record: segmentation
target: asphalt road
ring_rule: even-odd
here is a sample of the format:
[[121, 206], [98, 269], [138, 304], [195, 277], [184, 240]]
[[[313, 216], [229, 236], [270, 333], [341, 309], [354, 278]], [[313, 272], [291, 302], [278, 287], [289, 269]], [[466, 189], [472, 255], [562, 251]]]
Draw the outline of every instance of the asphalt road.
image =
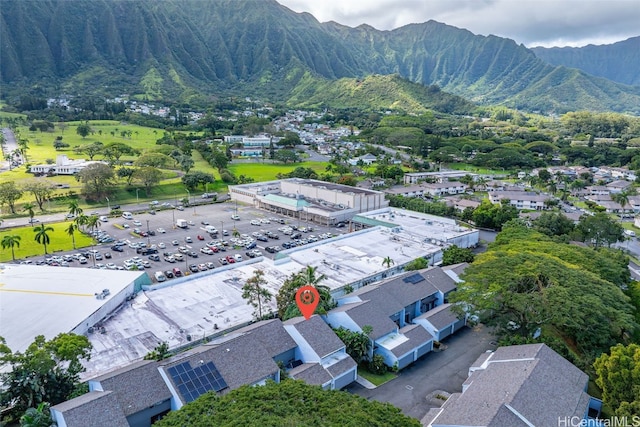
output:
[[398, 377], [372, 390], [367, 389], [355, 383], [348, 390], [370, 400], [388, 402], [400, 408], [404, 414], [419, 420], [425, 416], [428, 410], [438, 406], [426, 400], [426, 396], [437, 390], [442, 390], [450, 393], [461, 392], [463, 383], [468, 375], [468, 368], [484, 351], [496, 349], [494, 337], [485, 326], [480, 325], [474, 328], [464, 328], [455, 335], [444, 340], [445, 350], [430, 353], [409, 367], [401, 371]]
[[[5, 144], [2, 148], [2, 157], [0, 160], [0, 172], [6, 171], [10, 169], [10, 165], [8, 161], [5, 160], [5, 155], [14, 152], [18, 147], [16, 139], [14, 134], [11, 129], [7, 128], [2, 128], [2, 132], [4, 137]], [[20, 155], [20, 160], [22, 160], [21, 157]]]

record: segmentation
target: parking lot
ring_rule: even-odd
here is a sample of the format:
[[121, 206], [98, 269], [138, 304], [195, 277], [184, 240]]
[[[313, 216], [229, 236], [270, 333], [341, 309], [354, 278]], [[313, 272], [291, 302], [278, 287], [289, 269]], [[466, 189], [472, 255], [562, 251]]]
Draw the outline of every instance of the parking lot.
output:
[[[103, 221], [94, 233], [98, 239], [104, 241], [89, 248], [57, 254], [48, 258], [48, 264], [75, 267], [111, 269], [145, 270], [154, 281], [171, 280], [175, 275], [194, 274], [206, 270], [260, 256], [273, 258], [280, 250], [328, 238], [344, 232], [346, 228], [331, 228], [286, 217], [228, 202], [176, 209], [159, 210], [153, 214], [146, 212], [124, 217], [110, 217]], [[31, 262], [44, 263], [43, 258]]]

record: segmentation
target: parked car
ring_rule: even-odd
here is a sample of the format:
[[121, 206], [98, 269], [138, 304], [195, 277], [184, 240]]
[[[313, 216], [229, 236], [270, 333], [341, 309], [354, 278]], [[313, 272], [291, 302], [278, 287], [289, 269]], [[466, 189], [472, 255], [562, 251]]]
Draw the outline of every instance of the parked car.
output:
[[149, 259], [153, 261], [160, 261], [160, 256], [157, 254], [151, 254], [153, 255], [149, 255], [148, 258]]
[[227, 265], [228, 263], [227, 259], [225, 258], [219, 258], [219, 261], [221, 265]]
[[193, 264], [189, 265], [189, 270], [193, 273], [197, 273], [199, 270], [197, 265], [196, 264]]
[[188, 243], [192, 243], [193, 241], [191, 237], [187, 236], [186, 238], [185, 236], [185, 242]]
[[164, 273], [167, 278], [170, 279], [174, 277], [174, 275], [172, 271], [170, 270], [166, 270]]
[[176, 267], [177, 268], [173, 268], [173, 273], [175, 277], [181, 277], [183, 275], [180, 269]]

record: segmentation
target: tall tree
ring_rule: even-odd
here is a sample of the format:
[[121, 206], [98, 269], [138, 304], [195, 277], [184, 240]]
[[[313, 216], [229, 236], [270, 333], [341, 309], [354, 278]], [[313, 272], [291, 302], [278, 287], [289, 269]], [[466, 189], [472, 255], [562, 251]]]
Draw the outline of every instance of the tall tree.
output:
[[83, 193], [88, 199], [96, 201], [102, 199], [110, 194], [113, 188], [115, 175], [113, 169], [108, 165], [101, 163], [95, 163], [89, 165], [79, 172], [78, 171], [77, 177], [83, 185]]
[[83, 123], [79, 124], [76, 128], [76, 133], [82, 137], [83, 139], [91, 133], [91, 128], [87, 121]]
[[23, 185], [23, 189], [28, 192], [32, 194], [40, 210], [43, 211], [44, 202], [48, 200], [54, 192], [54, 188], [53, 184], [47, 181], [35, 180], [29, 180]]
[[12, 214], [16, 214], [15, 209], [15, 202], [21, 198], [23, 193], [21, 189], [18, 187], [14, 181], [8, 181], [0, 184], [0, 204], [8, 206]]
[[455, 245], [452, 245], [443, 250], [442, 263], [443, 266], [451, 265], [461, 263], [469, 263], [474, 262], [475, 256], [472, 250], [468, 248], [461, 248]]
[[597, 248], [601, 247], [606, 244], [609, 248], [613, 244], [624, 239], [624, 229], [618, 222], [613, 220], [605, 212], [600, 212], [593, 215], [583, 215], [576, 227], [576, 231], [582, 236], [583, 241]]
[[78, 229], [78, 225], [74, 222], [70, 222], [68, 226], [65, 230], [66, 233], [71, 237], [72, 241], [72, 246], [75, 251], [76, 248], [75, 237], [75, 233]]
[[327, 277], [324, 275], [318, 275], [316, 267], [308, 266], [305, 269], [293, 274], [285, 280], [276, 297], [278, 312], [281, 319], [285, 320], [302, 315], [295, 301], [295, 297], [297, 290], [301, 287], [306, 285], [315, 287], [320, 296], [320, 301], [314, 313], [324, 314], [337, 305], [331, 295], [329, 287], [318, 284]]
[[136, 170], [133, 175], [134, 179], [140, 182], [144, 188], [146, 196], [149, 197], [150, 195], [151, 188], [158, 183], [159, 183], [162, 177], [162, 172], [158, 169], [154, 167], [141, 167]]
[[68, 206], [69, 210], [69, 214], [75, 217], [79, 216], [83, 213], [83, 209], [79, 207], [79, 205], [78, 200], [73, 200], [69, 202]]
[[33, 219], [35, 215], [34, 208], [36, 207], [31, 203], [25, 203], [23, 206], [23, 211], [28, 213], [30, 219], [29, 223], [33, 223]]
[[248, 279], [242, 289], [243, 291], [242, 297], [247, 300], [247, 303], [253, 306], [257, 311], [255, 314], [257, 319], [263, 319], [263, 310], [262, 312], [263, 305], [268, 303], [273, 296], [265, 286], [268, 282], [264, 277], [264, 272], [261, 270], [255, 270], [253, 276]]
[[621, 417], [626, 416], [640, 418], [640, 345], [636, 344], [623, 345], [619, 344], [610, 348], [610, 354], [603, 353], [595, 362], [594, 366], [596, 373], [596, 383], [602, 390], [604, 403], [614, 410], [615, 414]]
[[15, 256], [14, 247], [20, 247], [21, 236], [19, 235], [8, 235], [8, 234], [3, 236], [1, 243], [2, 248], [5, 249], [10, 248], [12, 253], [12, 258], [15, 262]]
[[50, 244], [50, 238], [49, 233], [55, 230], [49, 226], [45, 226], [45, 224], [41, 224], [41, 225], [34, 227], [35, 237], [35, 241], [44, 246], [44, 254], [47, 255], [47, 245]]

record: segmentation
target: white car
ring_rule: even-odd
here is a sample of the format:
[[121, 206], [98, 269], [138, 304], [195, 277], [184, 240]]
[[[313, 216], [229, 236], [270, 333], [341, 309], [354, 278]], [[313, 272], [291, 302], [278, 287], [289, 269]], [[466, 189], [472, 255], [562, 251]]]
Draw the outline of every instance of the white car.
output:
[[265, 218], [264, 218], [259, 221], [263, 224], [270, 224], [270, 220]]
[[243, 259], [241, 255], [239, 254], [235, 254], [233, 258], [234, 258], [236, 262], [241, 262]]
[[107, 269], [112, 270], [116, 270], [117, 268], [117, 266], [113, 263], [107, 263], [106, 266]]
[[137, 220], [134, 220], [133, 223], [135, 226], [142, 226], [142, 225], [141, 221]]
[[208, 247], [204, 247], [200, 249], [200, 252], [204, 254], [211, 255], [214, 253], [213, 250]]
[[234, 215], [231, 216], [231, 219], [234, 220], [240, 220], [240, 219], [239, 215], [234, 214]]
[[259, 220], [251, 220], [250, 223], [252, 225], [259, 226], [261, 225], [261, 221]]
[[163, 228], [159, 228], [158, 227], [157, 232], [162, 234], [166, 233], [166, 230]]
[[166, 244], [162, 242], [161, 242], [157, 244], [157, 247], [160, 249], [166, 249]]

